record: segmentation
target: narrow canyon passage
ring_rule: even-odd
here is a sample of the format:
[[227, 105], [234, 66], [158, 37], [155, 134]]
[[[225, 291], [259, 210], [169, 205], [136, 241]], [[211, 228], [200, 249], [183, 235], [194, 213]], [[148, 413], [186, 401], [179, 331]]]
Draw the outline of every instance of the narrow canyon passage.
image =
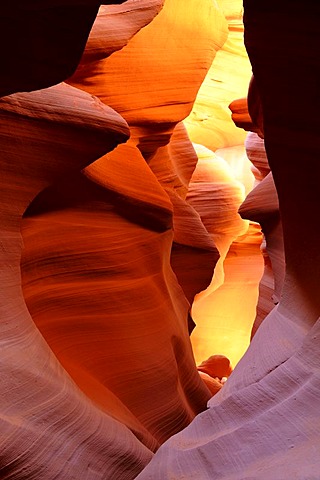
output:
[[7, 480], [288, 480], [318, 480], [320, 466], [319, 367], [319, 246], [318, 207], [319, 64], [316, 45], [318, 5], [308, 1], [205, 0], [83, 0], [19, 0], [0, 8], [2, 74], [0, 78], [0, 236], [0, 479]]

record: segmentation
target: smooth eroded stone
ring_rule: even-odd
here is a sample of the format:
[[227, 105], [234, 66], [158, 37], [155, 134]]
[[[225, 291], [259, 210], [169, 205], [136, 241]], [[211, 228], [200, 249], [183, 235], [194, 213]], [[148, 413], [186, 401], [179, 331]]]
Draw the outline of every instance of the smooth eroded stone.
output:
[[[1, 187], [0, 197], [1, 207], [0, 222], [1, 234], [1, 276], [0, 310], [2, 320], [0, 330], [1, 355], [0, 364], [1, 382], [0, 475], [4, 480], [12, 478], [20, 480], [39, 478], [46, 480], [85, 478], [100, 479], [105, 478], [107, 472], [113, 478], [133, 479], [150, 459], [152, 454], [126, 427], [107, 414], [82, 393], [56, 358], [31, 318], [22, 294], [20, 263], [22, 244], [20, 229], [22, 216], [33, 198], [50, 184], [81, 169], [128, 138], [128, 126], [120, 115], [91, 96], [64, 84], [49, 89], [30, 93], [16, 94], [0, 100]], [[33, 246], [38, 250], [46, 247], [37, 236]]]

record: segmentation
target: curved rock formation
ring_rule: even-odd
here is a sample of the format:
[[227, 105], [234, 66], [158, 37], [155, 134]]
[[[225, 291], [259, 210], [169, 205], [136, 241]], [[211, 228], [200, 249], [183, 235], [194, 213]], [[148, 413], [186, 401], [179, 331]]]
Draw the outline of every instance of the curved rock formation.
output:
[[20, 227], [23, 213], [35, 196], [47, 186], [62, 176], [78, 171], [103, 154], [128, 138], [129, 131], [126, 122], [115, 112], [87, 94], [64, 84], [49, 89], [25, 94], [16, 94], [0, 100], [0, 128], [2, 185], [0, 194], [1, 206], [1, 279], [2, 287], [0, 299], [1, 317], [1, 395], [0, 475], [2, 479], [61, 478], [80, 478], [83, 471], [93, 479], [105, 478], [106, 472], [114, 478], [133, 479], [151, 457], [150, 453], [128, 429], [101, 411], [83, 394], [61, 366], [34, 324], [26, 307], [21, 289], [20, 262], [22, 246]]
[[[192, 112], [184, 122], [191, 139], [197, 144], [201, 144], [213, 151], [229, 165], [232, 181], [237, 180], [243, 184], [247, 193], [252, 189], [253, 177], [243, 143], [246, 135], [244, 131], [236, 127], [231, 118], [229, 103], [237, 96], [246, 94], [251, 74], [251, 68], [243, 44], [242, 4], [239, 0], [225, 1], [218, 1], [228, 23], [228, 39], [217, 54], [207, 75], [200, 89]], [[197, 361], [202, 360], [213, 353], [218, 351], [227, 355], [232, 355], [232, 363], [237, 362], [249, 344], [251, 326], [255, 314], [254, 310], [257, 296], [257, 284], [261, 270], [261, 260], [258, 248], [259, 234], [255, 227], [248, 232], [248, 236], [235, 245], [230, 255], [241, 257], [244, 262], [249, 261], [247, 268], [253, 272], [256, 259], [256, 272], [251, 286], [247, 312], [243, 309], [241, 315], [231, 313], [233, 300], [225, 301], [224, 296], [231, 288], [235, 297], [238, 295], [246, 278], [241, 279], [239, 268], [246, 270], [242, 262], [238, 264], [232, 259], [228, 260], [228, 285], [222, 285], [224, 280], [223, 263], [232, 242], [238, 235], [230, 236], [227, 231], [221, 232], [220, 238], [223, 243], [223, 252], [217, 245], [221, 255], [212, 280], [211, 289], [219, 288], [220, 300], [202, 296], [197, 298], [193, 310], [196, 322], [200, 327], [198, 331], [201, 335], [194, 345]], [[241, 223], [237, 210], [244, 198], [243, 194], [230, 207], [232, 202], [225, 205], [221, 199], [216, 200], [220, 194], [218, 190], [214, 196], [211, 192], [212, 185], [208, 185], [208, 192], [199, 193], [202, 205], [206, 205], [206, 217], [213, 220], [220, 210], [220, 217], [233, 211], [234, 215], [228, 218], [229, 228], [237, 229]], [[223, 324], [225, 329], [223, 335], [217, 334], [216, 327]], [[237, 336], [234, 329], [235, 323], [240, 329]], [[204, 355], [199, 355], [200, 343]], [[192, 338], [196, 340], [197, 332], [195, 331]], [[235, 247], [239, 247], [238, 254]], [[230, 332], [234, 330], [234, 337]], [[220, 338], [217, 344], [215, 339]], [[207, 333], [205, 325], [209, 328]], [[226, 339], [227, 344], [221, 339]], [[244, 245], [248, 242], [248, 248]]]
[[167, 146], [160, 148], [149, 164], [167, 193], [172, 203], [173, 209], [173, 228], [174, 234], [171, 252], [171, 264], [179, 282], [188, 300], [192, 305], [195, 295], [206, 288], [210, 284], [215, 266], [220, 256], [219, 252], [211, 236], [205, 227], [198, 213], [186, 199], [190, 180], [198, 161], [198, 157], [190, 141], [183, 123], [179, 123], [175, 128]]
[[261, 323], [266, 316], [272, 309], [275, 304], [279, 303], [284, 282], [285, 266], [282, 225], [280, 217], [278, 198], [271, 171], [250, 193], [240, 207], [239, 212], [242, 217], [259, 223], [265, 236], [265, 250], [266, 254], [265, 259], [265, 270], [264, 277], [261, 279], [259, 301], [257, 307], [257, 316], [253, 328], [253, 335]]
[[[160, 13], [149, 26], [143, 29], [120, 51], [108, 58], [110, 46], [105, 45], [105, 53], [100, 49], [99, 60], [95, 61], [88, 53], [100, 46], [99, 33], [102, 29], [103, 20], [101, 11], [89, 39], [82, 63], [74, 76], [69, 81], [74, 85], [98, 96], [103, 102], [116, 108], [130, 124], [131, 130], [130, 144], [135, 146], [147, 161], [152, 171], [169, 196], [174, 208], [173, 222], [175, 235], [172, 251], [172, 264], [188, 298], [191, 302], [195, 294], [207, 286], [212, 275], [213, 269], [218, 257], [218, 253], [195, 211], [184, 201], [189, 181], [197, 161], [195, 153], [182, 125], [175, 126], [189, 114], [201, 83], [217, 51], [221, 47], [227, 36], [227, 25], [224, 17], [210, 1], [202, 2], [200, 10], [198, 0], [193, 0], [186, 11], [183, 1], [171, 0], [166, 2]], [[122, 6], [117, 8], [123, 14], [113, 16], [126, 32], [128, 20], [137, 28], [138, 20], [140, 27], [159, 11], [164, 1], [152, 2], [153, 9], [143, 8], [135, 2], [125, 2], [133, 11], [126, 17], [122, 11]], [[197, 38], [191, 48], [186, 36], [186, 31], [192, 31]], [[191, 257], [197, 260], [197, 265], [193, 272], [189, 267]], [[122, 168], [122, 158], [118, 156], [118, 166], [113, 165], [114, 172]], [[173, 80], [176, 86], [172, 89]], [[151, 2], [145, 2], [146, 7]], [[199, 234], [194, 233], [199, 229]]]
[[[206, 267], [204, 276], [198, 267], [199, 285], [193, 279], [187, 295], [192, 295], [203, 287], [212, 271], [217, 252], [198, 215], [184, 200], [188, 183], [197, 159], [182, 125], [175, 127], [190, 111], [198, 88], [216, 52], [226, 37], [224, 18], [210, 2], [194, 0], [187, 11], [182, 1], [166, 1], [158, 16], [146, 27], [139, 30], [159, 12], [163, 2], [140, 3], [132, 1], [113, 9], [101, 9], [91, 34], [79, 69], [68, 82], [99, 97], [105, 104], [113, 105], [130, 124], [131, 139], [88, 167], [80, 174], [68, 177], [42, 192], [29, 208], [25, 216], [22, 230], [25, 247], [22, 265], [24, 295], [33, 319], [62, 365], [88, 397], [102, 410], [128, 426], [140, 440], [152, 450], [169, 437], [190, 423], [194, 416], [205, 408], [211, 393], [201, 380], [195, 365], [188, 333], [189, 304], [169, 262], [175, 226], [176, 243], [189, 247], [194, 257], [199, 254]], [[118, 41], [103, 41], [109, 19], [116, 36], [119, 24], [125, 26]], [[186, 266], [175, 263], [187, 291], [190, 278], [185, 274]], [[182, 239], [191, 228], [201, 228], [203, 235]], [[191, 47], [186, 40], [186, 28], [195, 33], [197, 40]], [[127, 42], [126, 46], [110, 56], [113, 44], [119, 48]], [[172, 91], [172, 77], [176, 73], [177, 90]], [[212, 31], [212, 21], [216, 22], [216, 30]]]
[[[80, 88], [85, 84], [88, 90], [88, 77], [91, 77], [93, 71], [95, 76], [99, 76], [99, 71], [103, 70], [103, 64], [107, 57], [117, 50], [121, 50], [138, 31], [150, 23], [163, 7], [164, 0], [133, 0], [113, 2], [114, 3], [121, 3], [121, 5], [107, 5], [101, 6], [92, 28], [80, 62], [70, 81], [73, 84], [77, 83]], [[100, 62], [96, 65], [95, 66], [95, 62]]]
[[[226, 161], [204, 147], [197, 146], [199, 161], [190, 184], [187, 199], [199, 214], [206, 228], [211, 235], [220, 253], [220, 258], [215, 268], [214, 275], [209, 287], [203, 292], [197, 296], [192, 308], [192, 314], [197, 326], [191, 337], [196, 360], [200, 362], [210, 356], [213, 352], [225, 354], [235, 365], [241, 357], [249, 344], [251, 326], [255, 316], [255, 309], [258, 292], [257, 288], [262, 271], [262, 266], [259, 249], [261, 240], [259, 229], [253, 226], [249, 227], [249, 223], [242, 220], [238, 213], [239, 207], [244, 198], [244, 186], [236, 180], [233, 172]], [[241, 299], [246, 295], [246, 308], [241, 308]]]
[[[318, 47], [315, 41], [320, 5], [314, 2], [278, 2], [245, 0], [245, 39], [262, 105], [266, 149], [278, 194], [283, 233], [286, 262], [286, 270], [281, 299], [259, 328], [247, 352], [241, 360], [221, 391], [209, 403], [209, 409], [198, 416], [191, 425], [168, 441], [157, 453], [153, 460], [137, 478], [141, 480], [178, 478], [219, 479], [258, 478], [262, 480], [291, 478], [316, 479], [320, 468], [319, 453], [320, 423], [318, 409], [320, 365], [319, 346], [320, 322], [319, 271], [319, 226], [312, 221], [318, 213], [319, 199], [317, 194], [319, 143], [318, 86], [315, 72], [319, 71]], [[301, 78], [296, 76], [297, 64], [304, 73], [302, 89]], [[312, 235], [305, 235], [311, 225], [315, 225]], [[298, 190], [301, 195], [298, 203], [296, 199]]]

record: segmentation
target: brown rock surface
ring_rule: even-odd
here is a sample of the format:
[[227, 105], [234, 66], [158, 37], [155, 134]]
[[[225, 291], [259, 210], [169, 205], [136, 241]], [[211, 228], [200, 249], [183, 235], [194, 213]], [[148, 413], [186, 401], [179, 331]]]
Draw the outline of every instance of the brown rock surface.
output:
[[[136, 34], [121, 51], [115, 52], [109, 59], [109, 46], [106, 50], [105, 57], [91, 64], [86, 72], [85, 83], [83, 78], [78, 79], [78, 73], [70, 79], [70, 83], [97, 95], [103, 102], [111, 106], [123, 116], [131, 126], [138, 125], [145, 128], [153, 126], [153, 134], [157, 133], [155, 123], [163, 130], [166, 124], [175, 124], [185, 118], [190, 112], [200, 85], [206, 74], [216, 53], [225, 41], [227, 35], [225, 18], [209, 0], [192, 0], [187, 10], [182, 0], [166, 0], [162, 10], [152, 22]], [[154, 8], [151, 12], [155, 16], [163, 2], [153, 2]], [[91, 36], [93, 42], [97, 37], [93, 32], [99, 25], [100, 11]], [[191, 43], [187, 37], [189, 31], [197, 40]], [[146, 18], [152, 19], [150, 12], [146, 10]], [[138, 9], [133, 10], [133, 19], [138, 13]], [[139, 20], [146, 22], [142, 15]], [[136, 1], [129, 4], [134, 5]]]
[[[130, 144], [136, 146], [148, 163], [152, 171], [169, 196], [174, 208], [173, 222], [175, 235], [172, 253], [172, 264], [188, 298], [191, 302], [194, 295], [208, 285], [218, 256], [215, 246], [205, 230], [196, 212], [184, 201], [189, 181], [197, 161], [195, 153], [182, 125], [175, 126], [190, 113], [197, 91], [217, 51], [221, 47], [227, 36], [227, 25], [224, 17], [210, 1], [201, 2], [193, 0], [186, 11], [183, 1], [168, 0], [152, 23], [138, 32], [121, 51], [115, 53], [108, 59], [110, 47], [106, 45], [105, 58], [99, 53], [100, 61], [93, 61], [87, 53], [94, 49], [103, 25], [103, 19], [101, 10], [93, 29], [83, 59], [83, 64], [69, 81], [74, 85], [98, 96], [103, 102], [116, 108], [130, 124], [131, 130]], [[137, 21], [143, 26], [142, 19], [145, 23], [160, 10], [163, 2], [152, 2], [152, 9], [145, 8], [145, 16], [141, 15], [144, 9], [135, 2], [126, 2], [130, 8], [136, 7], [128, 18], [136, 28]], [[186, 32], [192, 32], [198, 39], [191, 44], [186, 39]], [[115, 13], [114, 17], [120, 26], [127, 16]], [[190, 269], [191, 256], [200, 263], [194, 269]], [[114, 173], [122, 168], [122, 161], [119, 155], [118, 166], [113, 166]], [[143, 194], [138, 183], [136, 189]]]
[[[198, 215], [184, 200], [188, 183], [197, 159], [182, 125], [174, 128], [190, 111], [198, 88], [216, 52], [226, 36], [224, 18], [210, 2], [194, 1], [190, 10], [186, 10], [182, 1], [168, 1], [153, 22], [130, 38], [159, 12], [163, 2], [144, 3], [145, 8], [136, 2], [129, 2], [108, 14], [109, 9], [101, 9], [79, 69], [69, 82], [99, 97], [104, 103], [115, 106], [130, 124], [131, 139], [88, 167], [80, 174], [65, 179], [41, 193], [29, 208], [23, 223], [24, 253], [22, 268], [25, 297], [33, 319], [61, 363], [78, 385], [100, 408], [128, 426], [146, 446], [152, 449], [185, 426], [204, 408], [210, 396], [196, 369], [188, 333], [189, 304], [171, 268], [170, 261], [174, 223], [177, 240], [192, 229], [201, 228], [203, 233], [180, 241], [191, 250], [192, 255], [205, 251], [206, 271], [212, 273], [213, 265], [208, 263], [216, 258], [217, 252]], [[110, 41], [103, 42], [104, 25], [110, 20], [116, 35], [118, 21], [125, 26], [118, 45], [128, 42], [124, 48], [110, 55]], [[203, 287], [208, 279], [198, 269], [199, 285], [185, 275], [184, 279], [190, 296]], [[196, 33], [197, 39], [191, 46], [185, 39], [186, 29]], [[182, 278], [187, 267], [176, 263]], [[176, 90], [172, 92], [172, 77], [176, 73]], [[212, 30], [211, 20], [215, 22], [216, 30]], [[204, 27], [199, 21], [205, 17]], [[39, 246], [35, 240], [42, 238]]]
[[[316, 480], [320, 468], [319, 377], [320, 298], [318, 201], [319, 154], [318, 29], [319, 5], [310, 1], [245, 0], [246, 42], [254, 72], [248, 102], [253, 128], [264, 139], [272, 175], [258, 135], [249, 135], [246, 144], [258, 184], [241, 205], [240, 215], [262, 224], [268, 255], [257, 318], [260, 322], [271, 307], [262, 298], [274, 288], [279, 302], [259, 327], [247, 351], [232, 373], [229, 360], [213, 353], [222, 352], [237, 360], [249, 331], [247, 312], [253, 310], [262, 258], [257, 256], [261, 239], [259, 226], [240, 219], [238, 208], [251, 184], [241, 142], [245, 135], [233, 126], [226, 106], [241, 93], [242, 86], [230, 95], [236, 69], [246, 76], [248, 64], [239, 48], [242, 31], [239, 0], [191, 1], [188, 6], [181, 0], [130, 0], [122, 5], [102, 8], [77, 73], [70, 79], [79, 89], [63, 84], [44, 90], [0, 99], [1, 188], [0, 195], [1, 252], [0, 475], [4, 480], [139, 479], [282, 479]], [[3, 92], [35, 88], [55, 82], [74, 71], [98, 5], [93, 1], [35, 1], [2, 7]], [[196, 147], [200, 163], [181, 122], [189, 113], [200, 85], [216, 53], [226, 38], [226, 23], [216, 7], [219, 3], [229, 23], [230, 36], [210, 75], [215, 121], [201, 109], [207, 101], [203, 89], [195, 108], [194, 139], [212, 149]], [[188, 334], [193, 325], [188, 308], [196, 292], [208, 283], [215, 263], [215, 274], [209, 288], [197, 297], [192, 314], [210, 298], [215, 298], [201, 314], [208, 324], [201, 334], [201, 321], [193, 336], [199, 335], [200, 360], [210, 357], [196, 369]], [[244, 101], [232, 105], [235, 122], [250, 129]], [[18, 33], [26, 40], [18, 44], [7, 40]], [[143, 472], [139, 475], [159, 445], [168, 438]], [[212, 345], [204, 343], [213, 325]]]
[[[274, 183], [271, 171], [249, 194], [240, 207], [239, 212], [242, 217], [257, 222], [261, 225], [265, 238], [265, 252], [266, 256], [265, 276], [261, 279], [260, 286], [261, 290], [257, 307], [257, 317], [253, 329], [253, 334], [265, 317], [271, 310], [275, 304], [279, 303], [284, 282], [285, 264], [282, 225], [280, 217], [278, 198], [276, 189]], [[259, 302], [264, 304], [261, 312]], [[270, 293], [268, 286], [273, 289]], [[270, 304], [267, 305], [268, 299]], [[264, 293], [268, 294], [265, 297]]]
[[1, 382], [0, 475], [2, 479], [23, 479], [40, 478], [51, 479], [80, 478], [83, 471], [93, 479], [105, 478], [106, 470], [113, 477], [132, 479], [143, 467], [150, 458], [150, 453], [128, 429], [98, 409], [79, 389], [59, 363], [33, 322], [26, 307], [21, 289], [20, 262], [22, 244], [20, 230], [22, 215], [29, 204], [40, 191], [63, 175], [68, 175], [79, 170], [128, 137], [128, 128], [125, 121], [115, 112], [87, 94], [63, 84], [49, 89], [30, 93], [13, 95], [0, 100], [1, 183], [1, 279], [2, 287], [0, 299], [1, 317]]

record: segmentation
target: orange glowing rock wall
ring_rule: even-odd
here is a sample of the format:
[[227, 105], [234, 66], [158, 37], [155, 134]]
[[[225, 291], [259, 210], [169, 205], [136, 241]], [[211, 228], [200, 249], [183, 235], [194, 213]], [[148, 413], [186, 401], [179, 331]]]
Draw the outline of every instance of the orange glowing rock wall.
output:
[[261, 279], [259, 289], [259, 298], [257, 306], [257, 315], [253, 326], [252, 335], [254, 335], [257, 329], [267, 315], [280, 300], [283, 286], [285, 271], [285, 264], [283, 238], [283, 232], [279, 209], [279, 205], [277, 193], [266, 155], [264, 144], [264, 140], [255, 133], [250, 132], [246, 140], [246, 146], [248, 157], [251, 161], [253, 165], [253, 170], [257, 180], [257, 185], [249, 194], [240, 207], [239, 212], [243, 218], [251, 219], [261, 225], [264, 238], [262, 249], [265, 264], [263, 277]]
[[[153, 2], [153, 10], [146, 1], [145, 16], [141, 14], [142, 5], [132, 1], [112, 11], [111, 21], [119, 26], [126, 18], [121, 9], [134, 7], [131, 12], [136, 30], [158, 13], [152, 23], [140, 31], [119, 51], [110, 56], [110, 46], [106, 45], [105, 56], [101, 44], [108, 27], [108, 7], [100, 10], [79, 69], [68, 83], [99, 97], [105, 104], [112, 105], [127, 121], [131, 129], [130, 141], [88, 167], [78, 176], [60, 183], [45, 192], [30, 206], [23, 223], [24, 253], [22, 264], [24, 295], [33, 319], [61, 363], [84, 392], [106, 411], [125, 424], [151, 449], [190, 423], [194, 416], [205, 408], [209, 395], [196, 370], [187, 329], [189, 304], [171, 268], [170, 255], [173, 237], [172, 224], [177, 233], [191, 229], [202, 227], [200, 219], [184, 201], [187, 185], [197, 158], [182, 126], [173, 137], [173, 129], [190, 111], [197, 91], [216, 52], [226, 38], [224, 17], [209, 2], [203, 3], [200, 11], [197, 0], [186, 12], [182, 2], [168, 0], [162, 8], [162, 2]], [[212, 275], [216, 252], [210, 238], [189, 243], [191, 250], [204, 249], [209, 270]], [[191, 49], [185, 40], [188, 27], [198, 37]], [[184, 154], [175, 151], [175, 142], [185, 138]], [[207, 284], [207, 272], [194, 288], [195, 292]], [[46, 249], [36, 247], [35, 238], [41, 238]], [[176, 73], [176, 91], [172, 91], [172, 76]], [[198, 29], [205, 10], [206, 22]], [[211, 21], [216, 23], [216, 30], [211, 30]]]
[[[279, 2], [244, 0], [245, 40], [252, 65], [256, 84], [254, 98], [249, 98], [249, 108], [253, 121], [260, 120], [255, 126], [255, 131], [263, 132], [268, 159], [273, 176], [267, 175], [249, 196], [241, 208], [241, 214], [261, 219], [270, 255], [281, 252], [278, 207], [282, 223], [285, 266], [279, 303], [271, 311], [257, 330], [249, 347], [222, 389], [208, 402], [209, 409], [197, 416], [190, 426], [166, 442], [143, 472], [138, 476], [139, 480], [164, 480], [177, 477], [227, 480], [256, 478], [261, 480], [296, 478], [304, 480], [317, 479], [320, 466], [320, 419], [319, 415], [320, 373], [319, 337], [320, 333], [319, 260], [319, 225], [314, 221], [320, 208], [317, 187], [319, 175], [319, 96], [317, 78], [319, 67], [318, 44], [314, 41], [320, 10], [319, 4], [312, 2]], [[281, 265], [281, 255], [273, 255], [274, 265]], [[297, 64], [304, 73], [303, 78], [296, 76]], [[313, 224], [312, 235], [305, 234]]]
[[[1, 108], [3, 120], [1, 124], [3, 187], [1, 194], [3, 244], [1, 309], [3, 314], [1, 372], [4, 385], [1, 389], [1, 404], [6, 409], [1, 417], [1, 478], [41, 478], [45, 479], [86, 478], [134, 479], [161, 443], [190, 423], [196, 414], [205, 409], [211, 394], [197, 371], [188, 334], [192, 327], [189, 300], [209, 283], [219, 254], [198, 213], [186, 200], [188, 185], [197, 162], [195, 151], [181, 122], [190, 112], [198, 90], [217, 52], [227, 37], [227, 24], [224, 16], [211, 1], [192, 0], [187, 10], [184, 2], [176, 0], [138, 2], [131, 0], [122, 4], [102, 7], [92, 30], [78, 69], [67, 83], [35, 92], [13, 95], [2, 100]], [[59, 70], [56, 56], [47, 56], [58, 76], [43, 78], [40, 70], [32, 83], [28, 77], [12, 88], [30, 90], [59, 81], [72, 73], [73, 68]], [[51, 1], [51, 20], [62, 11]], [[39, 43], [39, 50], [34, 50], [34, 62], [43, 60]], [[187, 266], [191, 259], [195, 266], [192, 276]], [[37, 2], [25, 5], [37, 13]], [[89, 30], [83, 27], [79, 35], [85, 39]], [[80, 52], [74, 52], [73, 62], [77, 63]]]
[[220, 254], [220, 258], [209, 286], [203, 294], [196, 296], [192, 309], [192, 314], [197, 326], [191, 337], [193, 348], [197, 362], [201, 362], [214, 352], [226, 354], [235, 366], [249, 345], [252, 325], [256, 315], [256, 305], [258, 298], [258, 286], [263, 270], [263, 263], [260, 251], [261, 237], [259, 227], [241, 219], [238, 210], [246, 195], [252, 189], [254, 178], [251, 171], [252, 165], [246, 155], [244, 144], [246, 132], [236, 126], [232, 120], [229, 105], [235, 98], [246, 95], [251, 75], [251, 66], [246, 53], [243, 41], [242, 2], [238, 0], [218, 2], [228, 22], [228, 38], [217, 54], [207, 75], [199, 90], [193, 110], [184, 122], [191, 139], [197, 146], [199, 161], [189, 188], [188, 201], [197, 210], [216, 245]]
[[[151, 456], [150, 451], [142, 445], [130, 431], [107, 415], [82, 393], [55, 357], [29, 315], [21, 289], [20, 261], [22, 246], [20, 227], [23, 214], [30, 203], [38, 193], [63, 176], [68, 177], [127, 139], [129, 134], [128, 126], [120, 115], [89, 95], [65, 84], [36, 92], [16, 94], [0, 99], [1, 183], [1, 283], [2, 287], [0, 299], [1, 317], [1, 359], [0, 363], [1, 383], [0, 475], [2, 479], [13, 478], [21, 479], [34, 478], [81, 478], [81, 472], [99, 479], [107, 468], [111, 476], [119, 475], [129, 479], [138, 473]], [[116, 456], [127, 457], [127, 463], [113, 461]], [[45, 245], [37, 238], [36, 245], [45, 249]]]
[[[248, 104], [256, 132], [265, 134], [265, 146], [273, 176], [268, 171], [261, 145], [246, 143], [260, 184], [245, 198], [253, 181], [242, 143], [246, 135], [232, 124], [228, 103], [245, 94], [251, 70], [242, 45], [241, 2], [217, 0], [177, 0], [130, 0], [102, 6], [89, 36], [89, 31], [99, 7], [94, 0], [66, 0], [32, 0], [1, 7], [1, 56], [5, 73], [0, 79], [0, 102], [1, 186], [0, 197], [1, 258], [0, 329], [0, 477], [5, 480], [122, 479], [190, 479], [287, 478], [312, 479], [319, 470], [319, 265], [318, 190], [318, 86], [313, 74], [320, 67], [314, 41], [319, 9], [314, 3], [299, 9], [298, 3], [245, 0], [246, 41], [256, 79]], [[248, 343], [263, 265], [260, 228], [248, 220], [261, 222], [272, 270], [265, 269], [252, 344], [233, 372], [228, 359], [214, 353], [226, 353], [235, 364]], [[263, 281], [274, 292], [280, 304], [263, 303]], [[188, 333], [194, 328], [192, 315], [199, 323], [193, 334], [196, 361], [211, 357], [197, 369]], [[295, 68], [300, 61], [309, 87], [302, 90]], [[238, 72], [243, 81], [237, 86], [233, 78]], [[313, 236], [305, 235], [312, 224]]]
[[[246, 349], [249, 342], [252, 323], [254, 318], [257, 299], [257, 288], [262, 272], [262, 264], [260, 252], [261, 237], [257, 226], [249, 226], [248, 221], [242, 220], [238, 213], [239, 206], [244, 199], [244, 185], [235, 179], [231, 168], [225, 160], [204, 147], [197, 146], [199, 161], [191, 181], [187, 198], [190, 204], [198, 211], [203, 222], [218, 248], [220, 255], [211, 283], [206, 290], [197, 296], [192, 308], [192, 314], [197, 326], [191, 337], [196, 360], [200, 362], [210, 356], [213, 352], [226, 354], [235, 365]], [[243, 298], [247, 299], [244, 306]]]

